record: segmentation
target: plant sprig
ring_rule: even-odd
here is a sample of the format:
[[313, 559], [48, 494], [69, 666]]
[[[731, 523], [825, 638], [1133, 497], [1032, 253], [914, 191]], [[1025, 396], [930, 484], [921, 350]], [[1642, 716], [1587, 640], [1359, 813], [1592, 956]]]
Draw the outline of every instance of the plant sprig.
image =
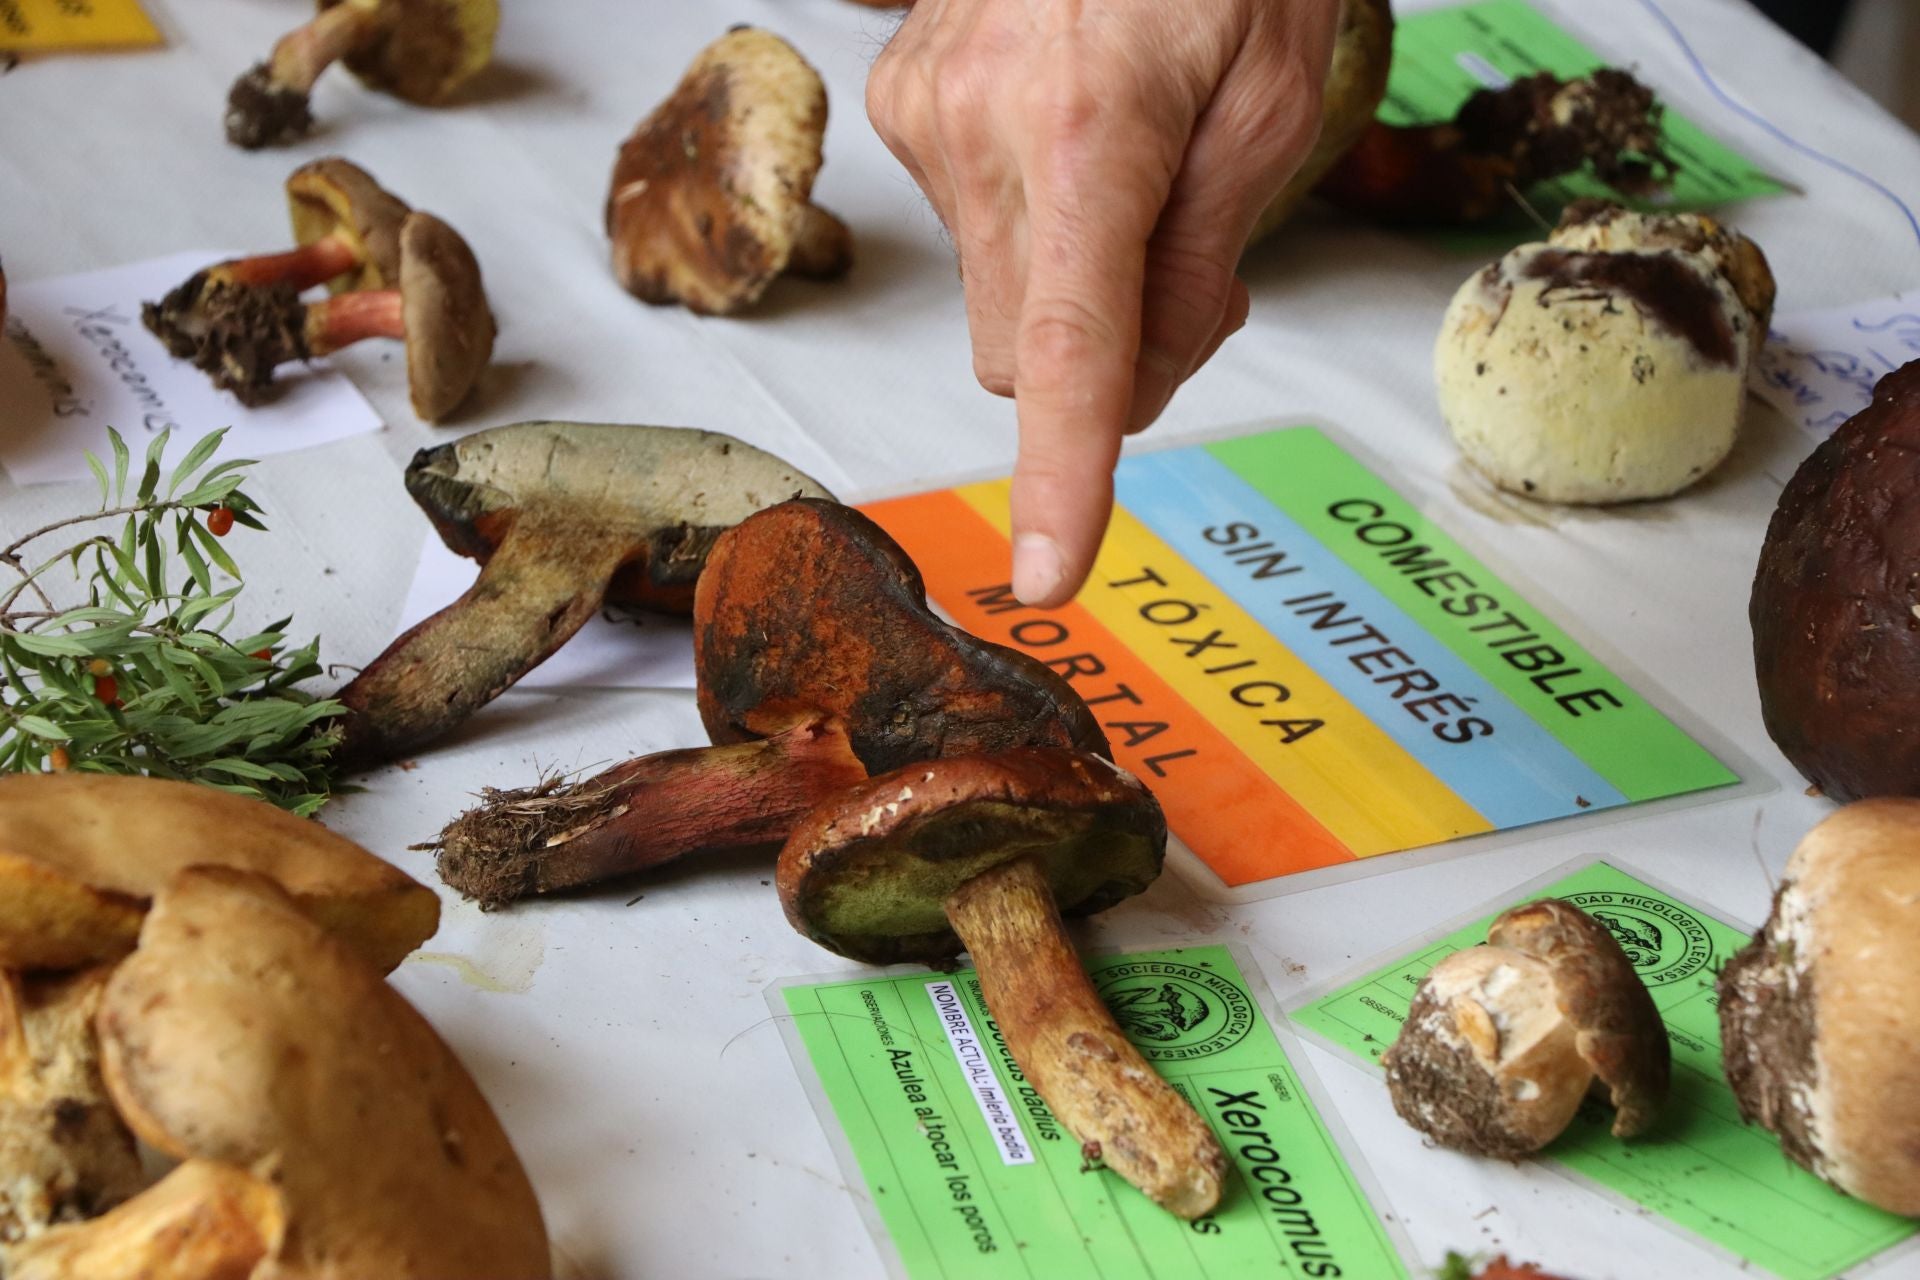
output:
[[[187, 780], [261, 798], [304, 816], [318, 810], [335, 787], [333, 721], [345, 708], [298, 687], [321, 673], [317, 638], [290, 648], [285, 619], [250, 634], [231, 636], [242, 575], [221, 540], [234, 525], [264, 531], [258, 505], [241, 489], [249, 458], [210, 464], [226, 432], [217, 430], [197, 442], [160, 486], [168, 431], [153, 438], [135, 479], [131, 453], [119, 433], [109, 430], [113, 466], [86, 455], [100, 490], [100, 509], [58, 520], [20, 536], [0, 552], [0, 566], [15, 575], [0, 591], [0, 772], [63, 769]], [[83, 588], [85, 603], [71, 608], [55, 604], [51, 575], [65, 565]], [[30, 552], [32, 545], [59, 532], [79, 533], [83, 525], [96, 528], [52, 553]]]

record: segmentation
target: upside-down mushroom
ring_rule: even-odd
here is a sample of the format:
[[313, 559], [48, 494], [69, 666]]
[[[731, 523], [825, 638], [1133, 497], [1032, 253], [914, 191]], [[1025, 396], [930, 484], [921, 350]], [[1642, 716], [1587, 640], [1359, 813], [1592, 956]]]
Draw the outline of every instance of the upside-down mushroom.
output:
[[294, 141], [313, 128], [309, 97], [317, 78], [335, 61], [342, 61], [368, 86], [422, 106], [442, 103], [490, 62], [499, 19], [498, 0], [319, 0], [317, 17], [278, 40], [268, 60], [251, 67], [231, 87], [224, 122], [229, 142], [249, 150]]
[[671, 95], [623, 143], [616, 159], [605, 214], [615, 274], [623, 288], [651, 304], [679, 303], [700, 314], [727, 314], [753, 303], [782, 272], [826, 280], [844, 273], [852, 265], [852, 234], [841, 220], [810, 202], [812, 187], [821, 165], [827, 106], [825, 87], [817, 72], [787, 42], [764, 30], [740, 25], [702, 51]]
[[1070, 746], [1105, 754], [1108, 744], [1085, 704], [1061, 676], [1029, 656], [978, 639], [942, 621], [929, 608], [919, 574], [903, 551], [866, 516], [828, 501], [797, 499], [752, 515], [715, 541], [695, 594], [695, 657], [699, 704], [714, 747], [664, 752], [624, 762], [580, 783], [487, 794], [484, 803], [450, 823], [436, 843], [442, 879], [489, 906], [626, 875], [696, 852], [777, 847], [799, 817], [829, 795], [906, 761], [1027, 745]]
[[1099, 756], [1057, 748], [1020, 748], [993, 754], [957, 756], [908, 765], [834, 796], [800, 820], [781, 852], [777, 882], [787, 919], [804, 935], [839, 954], [869, 963], [949, 960], [963, 950], [972, 955], [988, 1009], [1022, 1073], [1086, 1151], [1175, 1215], [1189, 1220], [1211, 1212], [1219, 1200], [1228, 1163], [1210, 1128], [1129, 1042], [1087, 977], [1061, 921], [1062, 913], [1089, 915], [1143, 890], [1160, 872], [1167, 829], [1158, 803], [1137, 780]]
[[1616, 1137], [1638, 1136], [1652, 1126], [1666, 1097], [1670, 1073], [1670, 1049], [1663, 1022], [1648, 992], [1610, 931], [1575, 906], [1551, 897], [1510, 909], [1492, 923], [1485, 944], [1450, 954], [1423, 977], [1400, 1034], [1381, 1059], [1394, 1105], [1404, 1120], [1441, 1146], [1512, 1160], [1539, 1150], [1563, 1132], [1590, 1093], [1608, 1099], [1615, 1112], [1612, 1130]]
[[480, 576], [465, 594], [397, 639], [337, 695], [349, 707], [341, 756], [360, 767], [391, 758], [437, 737], [509, 687], [563, 644], [604, 605], [684, 613], [691, 606], [694, 581], [719, 534], [754, 512], [797, 495], [826, 495], [822, 486], [775, 456], [721, 434], [687, 429], [559, 422], [528, 422], [483, 431], [417, 454], [406, 471], [406, 486], [450, 549], [481, 562]]
[[195, 359], [213, 333], [256, 306], [255, 291], [281, 285], [297, 293], [324, 282], [333, 293], [390, 287], [398, 282], [400, 263], [400, 229], [411, 210], [407, 203], [385, 190], [366, 171], [339, 157], [329, 157], [303, 164], [287, 178], [285, 185], [296, 249], [230, 260], [195, 273], [156, 303], [143, 304], [142, 320], [176, 358]]
[[362, 957], [311, 920], [271, 880], [248, 872], [202, 865], [181, 871], [158, 894], [135, 951], [108, 980], [97, 1019], [107, 1089], [139, 1138], [182, 1163], [149, 1189], [92, 1221], [54, 1227], [11, 1252], [12, 1280], [130, 1280], [134, 1277], [231, 1277], [235, 1280], [327, 1280], [348, 1277], [418, 1280], [492, 1276], [539, 1280], [550, 1275], [548, 1245], [538, 1203], [508, 1139], [473, 1081], [423, 1018]]
[[416, 415], [435, 422], [455, 410], [476, 385], [491, 356], [495, 330], [476, 260], [462, 236], [432, 214], [413, 212], [400, 224], [397, 280], [392, 287], [339, 293], [315, 304], [302, 303], [294, 286], [281, 284], [247, 290], [220, 313], [220, 322], [193, 336], [190, 358], [220, 387], [249, 405], [262, 398], [280, 364], [327, 355], [367, 338], [395, 339], [405, 343], [410, 397]]

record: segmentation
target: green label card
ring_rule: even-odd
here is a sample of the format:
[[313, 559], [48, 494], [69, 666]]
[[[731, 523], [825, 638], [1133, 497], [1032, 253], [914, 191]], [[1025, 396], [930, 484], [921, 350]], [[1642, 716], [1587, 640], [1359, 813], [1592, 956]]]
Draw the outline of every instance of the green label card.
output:
[[[1578, 76], [1606, 62], [1523, 0], [1479, 0], [1475, 3], [1409, 14], [1398, 19], [1387, 97], [1379, 116], [1393, 125], [1448, 120], [1473, 91], [1545, 70], [1563, 78]], [[1668, 107], [1664, 116], [1665, 142], [1679, 169], [1665, 207], [1701, 208], [1784, 191], [1784, 185]], [[1579, 196], [1619, 197], [1598, 181], [1581, 174], [1567, 180], [1542, 185], [1528, 197], [1549, 207], [1564, 204]], [[1639, 13], [1625, 5], [1606, 7], [1610, 17], [1617, 21], [1616, 7]]]
[[[1589, 1105], [1546, 1153], [1570, 1170], [1786, 1280], [1823, 1280], [1914, 1234], [1920, 1225], [1851, 1199], [1789, 1162], [1771, 1133], [1743, 1123], [1721, 1069], [1715, 976], [1749, 935], [1618, 869], [1598, 861], [1498, 909], [1541, 896], [1561, 896], [1586, 910], [1613, 933], [1649, 988], [1667, 1024], [1674, 1065], [1672, 1091], [1665, 1114], [1654, 1132], [1628, 1143], [1610, 1136], [1611, 1111]], [[1398, 1035], [1421, 977], [1445, 956], [1483, 941], [1496, 911], [1294, 1011], [1289, 1016], [1303, 1028], [1372, 1063]]]
[[780, 989], [802, 1049], [836, 1122], [907, 1275], [914, 1279], [1029, 1276], [1058, 1280], [1166, 1277], [1407, 1277], [1406, 1267], [1240, 969], [1226, 948], [1209, 946], [1101, 958], [1087, 962], [1093, 981], [1136, 1046], [1208, 1121], [1235, 1167], [1217, 1212], [1190, 1224], [1167, 1214], [1109, 1171], [1088, 1168], [1080, 1149], [1017, 1069], [986, 1009], [974, 970], [875, 977]]

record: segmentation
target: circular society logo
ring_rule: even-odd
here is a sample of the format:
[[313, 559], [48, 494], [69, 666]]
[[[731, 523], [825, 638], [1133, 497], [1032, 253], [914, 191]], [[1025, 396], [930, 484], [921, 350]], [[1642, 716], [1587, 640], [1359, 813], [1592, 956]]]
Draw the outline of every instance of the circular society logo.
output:
[[1156, 961], [1120, 962], [1104, 970], [1097, 979], [1097, 990], [1124, 1032], [1147, 1059], [1157, 1061], [1185, 1061], [1222, 1052], [1242, 1041], [1254, 1025], [1254, 1006], [1246, 990], [1222, 975], [1193, 965]]
[[1629, 893], [1592, 892], [1568, 894], [1568, 900], [1580, 907], [1611, 932], [1643, 982], [1650, 987], [1667, 985], [1687, 978], [1706, 968], [1712, 960], [1712, 941], [1700, 916], [1671, 902]]

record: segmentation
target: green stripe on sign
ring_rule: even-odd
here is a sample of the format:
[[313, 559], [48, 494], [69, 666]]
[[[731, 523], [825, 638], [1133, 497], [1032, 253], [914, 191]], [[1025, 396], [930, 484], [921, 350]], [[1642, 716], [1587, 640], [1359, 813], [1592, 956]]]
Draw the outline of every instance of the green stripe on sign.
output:
[[1208, 445], [1210, 451], [1449, 647], [1632, 801], [1643, 801], [1731, 784], [1739, 778], [1528, 602], [1323, 433], [1311, 427], [1294, 427]]

